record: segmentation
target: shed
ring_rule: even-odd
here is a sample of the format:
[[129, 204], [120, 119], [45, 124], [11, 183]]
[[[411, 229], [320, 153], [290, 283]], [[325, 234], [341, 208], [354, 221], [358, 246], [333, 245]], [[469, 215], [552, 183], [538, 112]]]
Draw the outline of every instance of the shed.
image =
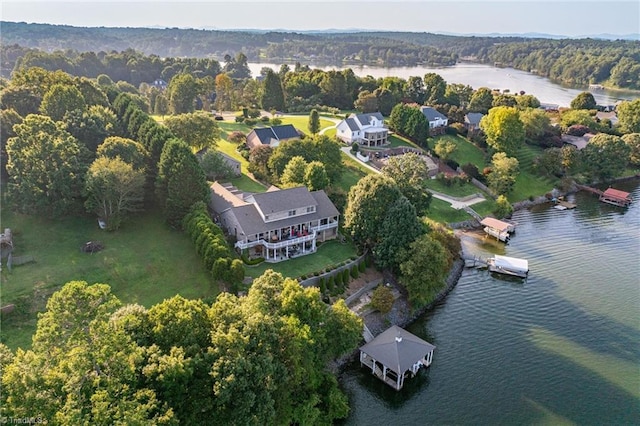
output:
[[399, 327], [394, 325], [360, 348], [360, 360], [361, 364], [371, 369], [373, 374], [388, 385], [397, 390], [402, 389], [405, 377], [409, 375], [414, 377], [421, 366], [428, 367], [431, 363], [435, 346]]

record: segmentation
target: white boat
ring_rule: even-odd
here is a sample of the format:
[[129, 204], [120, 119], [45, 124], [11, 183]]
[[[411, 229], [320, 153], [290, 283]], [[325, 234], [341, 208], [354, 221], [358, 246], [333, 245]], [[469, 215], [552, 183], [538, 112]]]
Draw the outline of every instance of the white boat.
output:
[[515, 276], [525, 278], [527, 277], [529, 271], [528, 262], [526, 259], [522, 259], [498, 255], [496, 255], [492, 258], [488, 259], [488, 269], [492, 272]]

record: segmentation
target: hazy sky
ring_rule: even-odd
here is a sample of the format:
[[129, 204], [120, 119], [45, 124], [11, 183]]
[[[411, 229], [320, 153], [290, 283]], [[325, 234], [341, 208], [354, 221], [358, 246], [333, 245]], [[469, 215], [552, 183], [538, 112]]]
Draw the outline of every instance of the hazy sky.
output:
[[527, 1], [522, 0], [500, 1], [472, 0], [418, 0], [408, 1], [352, 0], [348, 1], [326, 0], [270, 1], [266, 0], [236, 1], [205, 0], [197, 2], [184, 0], [170, 1], [156, 1], [148, 0], [128, 2], [79, 0], [69, 2], [55, 1], [1, 0], [1, 20], [88, 26], [162, 27], [233, 29], [284, 29], [295, 30], [358, 29], [464, 33], [519, 33], [534, 32], [573, 36], [608, 33], [613, 34], [629, 34], [640, 33], [640, 1], [549, 0]]

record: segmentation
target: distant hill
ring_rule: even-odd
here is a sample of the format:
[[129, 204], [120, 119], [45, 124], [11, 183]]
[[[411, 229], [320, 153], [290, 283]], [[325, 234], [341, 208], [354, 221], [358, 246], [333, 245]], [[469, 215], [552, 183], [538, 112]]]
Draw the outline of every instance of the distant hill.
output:
[[[397, 32], [349, 30], [333, 30], [300, 32], [252, 30], [220, 30], [161, 28], [91, 28], [60, 25], [1, 22], [3, 51], [14, 45], [46, 51], [108, 52], [132, 49], [147, 55], [156, 55], [163, 58], [210, 58], [221, 60], [242, 51], [251, 62], [293, 63], [297, 62], [318, 65], [435, 66], [452, 66], [461, 58], [491, 64], [496, 63], [539, 74], [564, 83], [586, 85], [594, 83], [640, 90], [640, 44], [635, 40], [608, 39], [623, 37], [609, 34], [602, 34], [588, 38], [572, 39], [556, 35], [534, 33], [506, 35], [456, 35], [413, 32]], [[12, 55], [2, 54], [3, 73], [12, 69], [19, 55], [14, 47]]]

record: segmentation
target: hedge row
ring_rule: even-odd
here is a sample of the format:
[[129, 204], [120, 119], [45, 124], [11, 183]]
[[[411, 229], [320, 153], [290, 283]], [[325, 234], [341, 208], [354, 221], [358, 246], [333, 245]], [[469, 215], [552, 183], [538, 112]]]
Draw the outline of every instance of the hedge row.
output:
[[233, 285], [241, 283], [245, 276], [244, 265], [240, 259], [234, 259], [225, 239], [222, 231], [218, 226], [214, 224], [209, 215], [205, 203], [201, 202], [197, 202], [192, 207], [190, 211], [183, 220], [183, 226], [185, 231], [194, 243], [198, 254], [202, 259], [207, 269], [211, 272], [214, 279], [223, 281]]

